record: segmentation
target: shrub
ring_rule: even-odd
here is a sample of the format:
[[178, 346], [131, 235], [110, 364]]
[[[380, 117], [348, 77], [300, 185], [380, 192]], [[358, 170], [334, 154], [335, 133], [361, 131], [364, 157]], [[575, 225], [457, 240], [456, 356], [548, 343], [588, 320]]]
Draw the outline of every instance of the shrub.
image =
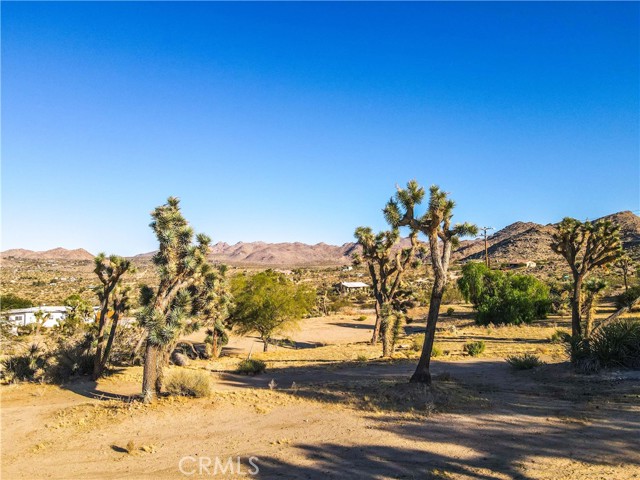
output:
[[572, 338], [569, 344], [569, 350], [572, 361], [577, 369], [584, 373], [592, 373], [597, 371], [601, 368], [621, 368], [640, 369], [640, 319], [623, 319], [603, 326], [594, 332], [590, 339], [578, 338]]
[[455, 309], [453, 307], [449, 307], [446, 312], [447, 316], [451, 316], [455, 313]]
[[363, 315], [360, 316], [355, 319], [355, 320], [360, 322], [365, 321], [367, 320], [367, 316]]
[[421, 351], [423, 347], [424, 341], [424, 335], [419, 335], [414, 337], [413, 337], [411, 346], [412, 350], [417, 351]]
[[2, 311], [6, 310], [26, 308], [32, 307], [35, 305], [30, 300], [20, 297], [14, 294], [8, 293], [10, 294], [0, 294], [0, 307]]
[[464, 302], [465, 298], [462, 292], [459, 287], [456, 283], [449, 283], [445, 288], [442, 299], [442, 303], [449, 304], [459, 304]]
[[245, 359], [239, 363], [237, 368], [237, 372], [242, 374], [249, 375], [255, 375], [260, 374], [265, 372], [266, 368], [266, 364], [264, 361], [253, 359]]
[[170, 393], [176, 395], [193, 397], [198, 398], [210, 396], [211, 391], [211, 387], [209, 375], [204, 372], [198, 371], [180, 370], [170, 375], [166, 382], [166, 390]]
[[431, 357], [438, 357], [442, 355], [443, 354], [442, 349], [438, 346], [434, 344], [432, 348]]
[[549, 288], [543, 283], [531, 275], [508, 275], [498, 271], [490, 271], [486, 277], [486, 285], [480, 297], [477, 307], [476, 322], [482, 325], [493, 324], [512, 324], [516, 325], [531, 323], [534, 319], [545, 318], [551, 307], [551, 302], [549, 298]]
[[480, 340], [481, 341], [470, 342], [466, 343], [463, 348], [464, 352], [473, 357], [478, 356], [484, 352], [486, 347], [485, 342]]
[[29, 348], [26, 353], [5, 358], [0, 363], [2, 369], [0, 376], [5, 383], [12, 383], [22, 381], [40, 381], [44, 380], [49, 358], [39, 345], [33, 343]]
[[368, 361], [368, 357], [366, 355], [362, 354], [361, 354], [356, 357], [356, 361], [361, 362], [366, 362]]
[[51, 368], [49, 372], [52, 380], [59, 382], [63, 382], [76, 375], [85, 375], [91, 373], [93, 369], [94, 358], [92, 345], [94, 339], [92, 333], [68, 338], [61, 338], [53, 355]]
[[515, 355], [507, 357], [506, 360], [511, 366], [518, 370], [525, 370], [532, 369], [541, 365], [544, 363], [537, 356], [533, 354], [526, 353], [521, 355]]
[[617, 296], [616, 301], [618, 308], [630, 307], [633, 302], [640, 296], [640, 285], [634, 286], [629, 288], [628, 290]]

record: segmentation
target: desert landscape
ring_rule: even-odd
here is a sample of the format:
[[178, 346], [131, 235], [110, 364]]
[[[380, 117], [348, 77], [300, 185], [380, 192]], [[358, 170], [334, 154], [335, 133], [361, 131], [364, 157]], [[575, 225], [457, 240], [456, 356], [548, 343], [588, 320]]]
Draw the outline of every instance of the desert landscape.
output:
[[344, 479], [349, 480], [640, 480], [640, 2], [186, 2], [166, 1], [52, 2], [3, 1], [0, 25], [2, 68], [0, 283], [0, 480]]

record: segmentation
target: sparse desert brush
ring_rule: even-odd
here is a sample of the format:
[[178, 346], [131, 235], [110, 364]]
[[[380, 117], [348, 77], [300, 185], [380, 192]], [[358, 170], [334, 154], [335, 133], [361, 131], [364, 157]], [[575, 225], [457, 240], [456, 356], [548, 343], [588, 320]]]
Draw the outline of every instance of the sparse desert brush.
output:
[[455, 309], [453, 307], [449, 307], [446, 312], [447, 316], [451, 316], [455, 313]]
[[412, 350], [417, 351], [422, 351], [423, 346], [424, 342], [424, 335], [419, 335], [414, 337], [413, 336], [411, 347]]
[[356, 361], [361, 362], [367, 362], [368, 360], [368, 356], [363, 354], [359, 354], [356, 358]]
[[475, 357], [481, 355], [485, 350], [486, 346], [484, 341], [480, 340], [481, 341], [470, 342], [466, 343], [463, 348], [464, 352], [466, 352], [470, 356]]
[[442, 349], [437, 345], [434, 344], [432, 348], [431, 355], [431, 357], [438, 357], [442, 355], [443, 353]]
[[134, 440], [129, 440], [125, 448], [128, 454], [132, 454], [134, 453], [136, 449], [135, 444], [133, 441]]
[[365, 321], [367, 320], [367, 316], [366, 315], [363, 315], [359, 316], [354, 320], [359, 321], [361, 321], [359, 322]]
[[544, 362], [541, 361], [538, 356], [529, 353], [525, 353], [521, 355], [515, 355], [507, 357], [506, 360], [512, 367], [518, 370], [525, 370], [532, 369], [539, 366], [543, 365]]
[[170, 375], [166, 383], [166, 388], [168, 392], [174, 395], [186, 396], [199, 398], [209, 396], [211, 392], [211, 387], [209, 375], [203, 372], [187, 370], [178, 370]]
[[245, 359], [238, 364], [236, 372], [247, 375], [255, 375], [260, 374], [265, 372], [266, 368], [266, 364], [264, 361], [255, 359]]

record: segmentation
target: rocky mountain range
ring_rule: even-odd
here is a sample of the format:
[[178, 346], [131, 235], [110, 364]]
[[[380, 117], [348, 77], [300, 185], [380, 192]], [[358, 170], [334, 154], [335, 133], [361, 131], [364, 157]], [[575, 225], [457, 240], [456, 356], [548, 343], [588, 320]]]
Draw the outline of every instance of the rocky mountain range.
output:
[[[269, 266], [280, 267], [345, 265], [351, 263], [351, 256], [359, 248], [352, 242], [338, 246], [321, 243], [311, 245], [298, 242], [290, 243], [241, 242], [234, 244], [219, 242], [212, 246], [210, 254], [212, 261], [240, 266]], [[549, 245], [554, 228], [553, 224], [543, 225], [531, 222], [516, 222], [488, 236], [488, 248], [490, 257], [498, 262], [550, 261], [559, 258], [550, 250]], [[68, 250], [60, 248], [42, 252], [20, 249], [7, 250], [1, 253], [2, 258], [14, 258], [60, 260], [90, 260], [94, 257], [84, 249]], [[621, 238], [625, 248], [640, 255], [640, 217], [629, 211], [625, 211], [603, 217], [619, 224], [621, 228]], [[480, 239], [462, 241], [454, 253], [455, 260], [470, 260], [484, 258], [484, 241]], [[132, 257], [135, 261], [143, 262], [149, 260], [154, 252], [149, 252]]]

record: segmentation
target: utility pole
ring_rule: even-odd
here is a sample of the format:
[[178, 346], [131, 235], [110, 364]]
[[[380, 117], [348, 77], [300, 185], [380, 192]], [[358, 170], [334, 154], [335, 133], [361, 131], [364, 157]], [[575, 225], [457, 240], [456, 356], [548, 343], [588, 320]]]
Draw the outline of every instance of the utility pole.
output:
[[483, 232], [485, 251], [485, 263], [488, 268], [490, 268], [490, 262], [488, 254], [488, 242], [487, 237], [488, 239], [487, 233], [489, 230], [493, 230], [493, 227], [481, 227], [478, 229]]

